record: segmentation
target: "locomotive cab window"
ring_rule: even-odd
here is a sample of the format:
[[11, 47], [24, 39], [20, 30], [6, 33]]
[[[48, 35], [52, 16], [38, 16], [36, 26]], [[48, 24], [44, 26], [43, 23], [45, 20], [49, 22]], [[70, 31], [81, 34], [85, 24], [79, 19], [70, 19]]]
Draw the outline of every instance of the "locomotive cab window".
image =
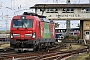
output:
[[28, 20], [24, 19], [26, 20], [13, 20], [13, 28], [32, 28], [33, 26], [33, 20]]

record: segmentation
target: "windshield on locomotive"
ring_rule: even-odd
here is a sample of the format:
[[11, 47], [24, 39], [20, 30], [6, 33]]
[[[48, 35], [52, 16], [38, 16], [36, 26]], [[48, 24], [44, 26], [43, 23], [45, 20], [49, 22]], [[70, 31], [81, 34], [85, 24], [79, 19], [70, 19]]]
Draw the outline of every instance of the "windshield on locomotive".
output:
[[31, 19], [27, 19], [29, 20], [25, 19], [23, 20], [13, 20], [13, 26], [11, 27], [16, 28], [32, 28], [33, 26], [33, 20]]

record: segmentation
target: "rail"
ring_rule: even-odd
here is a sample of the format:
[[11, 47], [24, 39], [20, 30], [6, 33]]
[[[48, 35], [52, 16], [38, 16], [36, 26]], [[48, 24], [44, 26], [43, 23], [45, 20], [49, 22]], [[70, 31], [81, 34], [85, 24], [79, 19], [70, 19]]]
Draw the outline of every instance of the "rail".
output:
[[24, 53], [21, 54], [16, 53], [18, 54], [9, 54], [0, 56], [0, 60], [13, 60], [11, 59], [16, 60], [50, 60], [54, 59], [58, 60], [71, 56], [75, 54], [84, 53], [82, 52], [87, 52], [88, 50], [88, 48], [83, 48], [81, 49], [73, 50], [69, 51], [55, 52], [42, 52], [44, 53], [39, 52], [35, 53], [36, 52], [31, 53], [33, 52], [29, 53], [25, 53], [23, 54]]

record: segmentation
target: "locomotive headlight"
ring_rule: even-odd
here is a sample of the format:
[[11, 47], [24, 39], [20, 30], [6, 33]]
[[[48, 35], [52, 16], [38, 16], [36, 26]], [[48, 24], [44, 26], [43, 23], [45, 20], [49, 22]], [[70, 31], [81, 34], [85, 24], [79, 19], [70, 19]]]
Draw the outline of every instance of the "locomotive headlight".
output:
[[35, 38], [36, 37], [36, 33], [33, 33], [32, 36], [32, 38]]
[[13, 38], [13, 34], [10, 34], [10, 38]]
[[12, 38], [13, 38], [12, 34], [11, 37]]

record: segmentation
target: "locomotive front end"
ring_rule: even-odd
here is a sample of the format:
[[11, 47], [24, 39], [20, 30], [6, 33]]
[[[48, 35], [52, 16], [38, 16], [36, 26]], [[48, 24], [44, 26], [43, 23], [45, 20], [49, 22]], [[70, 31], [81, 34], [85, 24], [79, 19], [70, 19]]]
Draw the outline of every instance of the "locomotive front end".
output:
[[55, 41], [55, 31], [54, 26], [55, 26], [53, 21], [48, 20], [46, 17], [47, 16], [43, 16], [32, 13], [27, 13], [25, 12], [24, 14], [20, 16], [18, 15], [19, 16], [14, 16], [11, 22], [10, 35], [11, 38], [10, 43], [10, 47], [15, 49], [16, 50], [20, 51], [27, 50], [32, 51], [30, 50], [36, 51], [44, 49], [48, 49], [50, 47], [54, 45]]
[[15, 16], [12, 20], [11, 24], [10, 35], [11, 40], [10, 41], [10, 47], [15, 49], [16, 50], [21, 50], [23, 47], [23, 50], [32, 50], [34, 49], [29, 49], [33, 47], [33, 43], [32, 45], [33, 41], [34, 38], [35, 40], [36, 34], [34, 30], [33, 25], [34, 19], [33, 18], [31, 19], [27, 19], [27, 17], [25, 16]]

